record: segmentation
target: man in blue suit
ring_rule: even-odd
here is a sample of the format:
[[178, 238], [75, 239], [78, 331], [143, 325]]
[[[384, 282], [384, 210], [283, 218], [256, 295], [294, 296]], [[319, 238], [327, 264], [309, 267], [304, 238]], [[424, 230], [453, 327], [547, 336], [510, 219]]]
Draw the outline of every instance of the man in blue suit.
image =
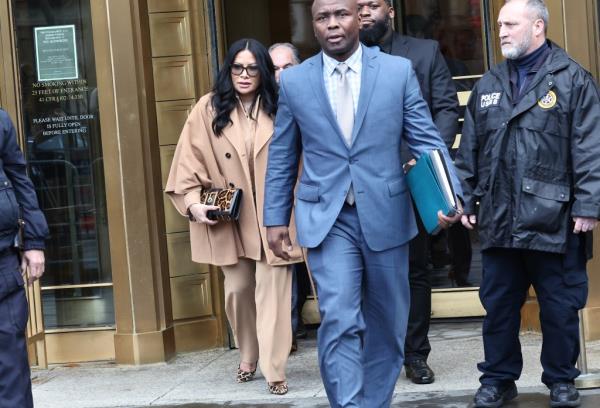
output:
[[[280, 77], [279, 107], [275, 123], [275, 132], [270, 145], [266, 182], [264, 219], [270, 248], [278, 256], [288, 259], [291, 242], [288, 232], [300, 160], [302, 156], [302, 172], [296, 191], [295, 213], [299, 244], [308, 248], [308, 263], [317, 285], [321, 318], [318, 340], [320, 370], [330, 403], [334, 407], [384, 407], [390, 405], [394, 387], [403, 363], [403, 349], [409, 308], [408, 261], [408, 241], [418, 233], [401, 160], [401, 146], [404, 140], [415, 157], [433, 149], [440, 149], [451, 164], [446, 147], [432, 121], [410, 61], [362, 46], [359, 42], [359, 20], [356, 0], [316, 0], [312, 7], [314, 31], [323, 51], [300, 65], [285, 70]], [[457, 221], [459, 217], [447, 218], [439, 212], [439, 223], [445, 227]], [[455, 190], [460, 193], [460, 185], [450, 165]]]

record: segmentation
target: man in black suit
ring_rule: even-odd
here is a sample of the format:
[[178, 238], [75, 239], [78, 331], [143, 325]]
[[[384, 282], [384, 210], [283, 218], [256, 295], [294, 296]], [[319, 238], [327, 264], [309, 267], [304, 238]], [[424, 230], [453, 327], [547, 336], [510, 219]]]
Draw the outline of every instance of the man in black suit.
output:
[[[454, 142], [458, 127], [459, 110], [456, 90], [451, 75], [435, 41], [419, 39], [401, 35], [393, 31], [392, 24], [395, 13], [391, 0], [358, 0], [360, 23], [360, 40], [368, 46], [378, 45], [382, 52], [403, 57], [411, 60], [417, 76], [423, 96], [429, 107], [433, 120], [449, 150]], [[426, 360], [431, 349], [428, 338], [431, 309], [431, 285], [428, 267], [428, 252], [429, 241], [427, 233], [419, 220], [419, 234], [410, 242], [409, 257], [409, 273], [411, 301], [410, 312], [405, 344], [405, 368], [407, 377], [417, 384], [427, 384], [434, 382], [434, 374]], [[408, 152], [403, 152], [403, 159], [406, 163], [413, 159]]]

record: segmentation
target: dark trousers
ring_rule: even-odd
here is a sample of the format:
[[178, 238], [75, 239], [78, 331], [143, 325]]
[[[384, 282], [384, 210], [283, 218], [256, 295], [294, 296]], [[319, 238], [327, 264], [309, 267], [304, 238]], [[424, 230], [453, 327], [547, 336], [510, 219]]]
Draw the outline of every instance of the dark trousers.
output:
[[487, 313], [483, 325], [483, 334], [485, 361], [477, 365], [483, 375], [479, 378], [482, 384], [502, 385], [517, 380], [520, 376], [523, 364], [519, 337], [521, 308], [525, 301], [529, 287], [533, 284], [540, 308], [540, 318], [543, 337], [541, 360], [543, 369], [542, 382], [549, 387], [555, 382], [571, 382], [581, 373], [574, 367], [579, 354], [579, 324], [578, 311], [585, 306], [588, 291], [585, 248], [583, 236], [570, 234], [568, 238], [568, 247], [565, 255], [531, 250], [495, 248], [484, 250], [482, 254], [483, 272], [480, 290], [480, 298]]
[[303, 328], [302, 315], [301, 315], [303, 307], [307, 297], [310, 292], [310, 283], [305, 262], [293, 264], [292, 298], [292, 330], [293, 334], [297, 333], [299, 328]]
[[430, 271], [428, 267], [429, 241], [429, 236], [422, 223], [417, 215], [418, 235], [409, 242], [409, 273], [410, 295], [410, 308], [408, 324], [405, 342], [405, 365], [416, 359], [427, 359], [430, 352], [431, 348], [428, 338], [431, 314], [431, 288]]
[[13, 407], [26, 408], [33, 407], [31, 388], [30, 371], [27, 352], [25, 332], [28, 315], [28, 308], [17, 254], [10, 252], [5, 252], [0, 255], [0, 407]]
[[469, 286], [468, 278], [470, 271], [472, 256], [471, 238], [468, 230], [459, 222], [455, 224], [448, 229], [448, 247], [450, 251], [451, 259], [451, 274], [457, 286]]

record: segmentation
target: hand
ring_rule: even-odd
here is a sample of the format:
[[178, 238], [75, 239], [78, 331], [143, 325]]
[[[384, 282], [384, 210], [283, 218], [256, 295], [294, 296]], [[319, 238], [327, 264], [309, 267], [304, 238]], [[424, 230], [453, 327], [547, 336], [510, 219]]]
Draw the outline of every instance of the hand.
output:
[[461, 216], [461, 215], [458, 211], [454, 216], [450, 217], [444, 215], [441, 210], [439, 210], [437, 216], [438, 214], [438, 223], [443, 229], [447, 229], [448, 228], [453, 224], [459, 221]]
[[289, 235], [289, 230], [287, 226], [274, 226], [272, 227], [267, 227], [267, 239], [269, 247], [274, 254], [279, 258], [283, 259], [287, 261], [291, 259], [292, 244]]
[[[28, 285], [31, 285], [38, 279], [43, 275], [45, 268], [45, 258], [44, 251], [40, 250], [35, 250], [31, 249], [23, 252], [21, 264], [21, 269], [24, 279], [28, 279], [27, 280]], [[29, 275], [28, 278], [26, 273], [29, 268]]]
[[578, 234], [581, 232], [586, 232], [591, 231], [596, 227], [598, 223], [597, 219], [593, 218], [579, 217], [573, 217], [574, 223], [575, 223], [573, 233]]
[[403, 165], [403, 171], [406, 173], [415, 166], [417, 162], [416, 161], [415, 159], [411, 159], [411, 160]]
[[195, 220], [195, 222], [210, 225], [214, 225], [219, 222], [216, 220], [212, 220], [207, 217], [207, 212], [213, 210], [218, 210], [221, 208], [217, 206], [211, 206], [198, 203], [190, 205], [189, 210]]
[[447, 216], [443, 214], [441, 210], [439, 211], [438, 212], [438, 223], [443, 229], [447, 229], [448, 228], [453, 224], [459, 221], [463, 212], [463, 209], [461, 204], [459, 200], [458, 203], [458, 207], [454, 216], [450, 217]]
[[463, 214], [461, 218], [461, 222], [463, 226], [469, 230], [473, 230], [475, 225], [477, 224], [477, 216], [472, 214], [470, 215]]

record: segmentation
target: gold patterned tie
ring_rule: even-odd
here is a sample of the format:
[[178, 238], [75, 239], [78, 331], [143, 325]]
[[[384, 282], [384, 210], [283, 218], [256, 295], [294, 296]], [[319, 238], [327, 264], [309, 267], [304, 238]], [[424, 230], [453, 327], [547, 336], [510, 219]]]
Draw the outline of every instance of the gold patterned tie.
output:
[[[342, 62], [337, 65], [336, 70], [339, 74], [339, 81], [337, 89], [336, 114], [338, 123], [348, 147], [352, 146], [352, 136], [354, 124], [354, 105], [353, 98], [349, 81], [347, 77], [347, 73], [349, 68], [347, 64]], [[346, 202], [352, 206], [355, 200], [352, 184], [346, 197]]]

